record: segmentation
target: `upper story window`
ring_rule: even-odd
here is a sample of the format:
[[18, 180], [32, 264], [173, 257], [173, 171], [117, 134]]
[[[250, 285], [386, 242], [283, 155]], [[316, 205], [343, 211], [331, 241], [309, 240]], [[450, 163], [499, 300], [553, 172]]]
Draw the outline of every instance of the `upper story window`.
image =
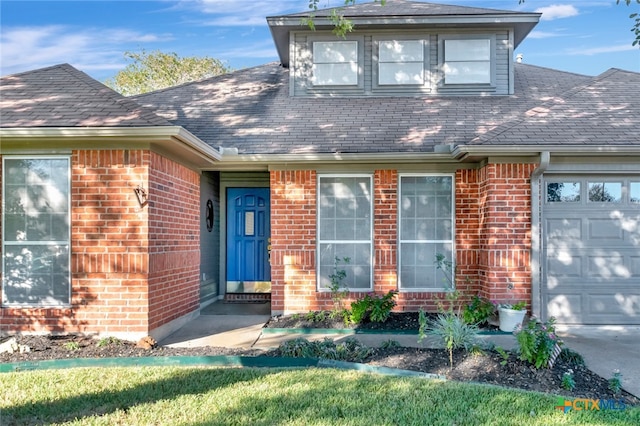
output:
[[464, 39], [458, 38], [446, 38], [444, 41], [444, 51], [442, 67], [444, 75], [444, 84], [448, 85], [467, 84], [491, 84], [492, 80], [492, 40], [489, 38]]
[[420, 85], [424, 84], [424, 44], [422, 40], [380, 40], [378, 44], [378, 85]]
[[317, 41], [313, 43], [313, 76], [312, 81], [314, 86], [325, 86], [332, 85], [353, 86], [358, 85], [358, 41]]

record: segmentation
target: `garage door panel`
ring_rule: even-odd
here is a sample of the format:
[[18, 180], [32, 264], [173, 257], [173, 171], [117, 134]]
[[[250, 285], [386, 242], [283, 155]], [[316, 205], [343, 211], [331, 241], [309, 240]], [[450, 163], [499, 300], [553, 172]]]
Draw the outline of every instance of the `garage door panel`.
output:
[[547, 238], [551, 241], [557, 240], [564, 241], [569, 240], [582, 241], [582, 219], [578, 218], [548, 218], [546, 222]]
[[547, 303], [548, 315], [556, 318], [559, 323], [568, 324], [637, 324], [640, 320], [640, 294], [634, 294], [618, 292], [614, 294], [606, 293], [601, 291], [592, 293], [574, 293], [567, 291], [560, 294], [550, 294]]
[[[565, 176], [544, 178], [548, 197], [543, 205], [544, 263], [543, 305], [546, 317], [555, 316], [561, 324], [640, 324], [640, 203], [634, 200], [633, 191], [640, 193], [640, 177], [605, 176]], [[575, 194], [571, 197], [560, 197], [555, 193], [569, 187]]]
[[578, 294], [565, 293], [561, 294], [550, 294], [547, 305], [548, 311], [548, 316], [554, 316], [559, 323], [570, 324], [575, 324], [580, 322], [582, 317], [582, 296]]
[[588, 240], [595, 242], [613, 241], [620, 242], [624, 240], [624, 233], [619, 220], [608, 218], [598, 218], [596, 219], [587, 219], [588, 234]]

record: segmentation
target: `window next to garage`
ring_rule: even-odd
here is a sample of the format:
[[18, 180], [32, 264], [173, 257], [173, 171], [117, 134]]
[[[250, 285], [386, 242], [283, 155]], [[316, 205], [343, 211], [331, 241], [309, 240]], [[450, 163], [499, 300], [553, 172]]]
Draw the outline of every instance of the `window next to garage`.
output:
[[3, 274], [2, 291], [2, 306], [64, 306], [70, 304], [70, 161], [68, 157], [15, 157], [4, 156], [3, 160], [2, 193], [2, 270]]

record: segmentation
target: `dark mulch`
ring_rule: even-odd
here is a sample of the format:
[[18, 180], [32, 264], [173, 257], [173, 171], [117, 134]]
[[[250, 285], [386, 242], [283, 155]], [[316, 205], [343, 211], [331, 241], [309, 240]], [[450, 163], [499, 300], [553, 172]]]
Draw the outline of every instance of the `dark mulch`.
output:
[[[639, 399], [625, 392], [615, 395], [608, 387], [608, 380], [569, 359], [558, 359], [553, 369], [537, 369], [518, 359], [516, 354], [510, 353], [506, 362], [500, 354], [492, 350], [486, 350], [480, 354], [472, 354], [462, 351], [454, 352], [454, 368], [449, 368], [449, 356], [447, 350], [398, 347], [392, 344], [385, 348], [376, 348], [364, 362], [371, 365], [380, 366], [438, 374], [445, 376], [450, 380], [486, 383], [565, 396], [571, 398], [610, 399], [622, 400], [627, 405], [640, 405]], [[106, 345], [99, 346], [97, 340], [77, 335], [66, 336], [17, 336], [18, 343], [29, 346], [31, 351], [26, 353], [0, 353], [0, 363], [57, 359], [84, 358], [138, 357], [145, 356], [204, 356], [211, 355], [280, 356], [279, 350], [264, 351], [213, 347], [180, 348], [158, 347], [151, 349], [137, 348], [134, 342], [112, 342]], [[410, 330], [417, 329], [417, 315], [392, 315], [394, 330]], [[573, 372], [576, 385], [573, 391], [568, 391], [562, 388], [561, 375], [570, 368]], [[281, 327], [285, 324], [295, 324], [284, 317], [275, 323], [270, 321], [271, 327]], [[341, 322], [338, 327], [345, 327]], [[364, 327], [375, 327], [371, 324]]]

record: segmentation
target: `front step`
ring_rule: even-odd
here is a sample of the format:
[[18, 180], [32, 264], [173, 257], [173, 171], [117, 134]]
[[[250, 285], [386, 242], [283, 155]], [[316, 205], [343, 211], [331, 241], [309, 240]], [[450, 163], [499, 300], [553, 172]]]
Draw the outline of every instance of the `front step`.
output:
[[271, 301], [271, 293], [226, 293], [224, 299], [224, 303], [266, 303]]

